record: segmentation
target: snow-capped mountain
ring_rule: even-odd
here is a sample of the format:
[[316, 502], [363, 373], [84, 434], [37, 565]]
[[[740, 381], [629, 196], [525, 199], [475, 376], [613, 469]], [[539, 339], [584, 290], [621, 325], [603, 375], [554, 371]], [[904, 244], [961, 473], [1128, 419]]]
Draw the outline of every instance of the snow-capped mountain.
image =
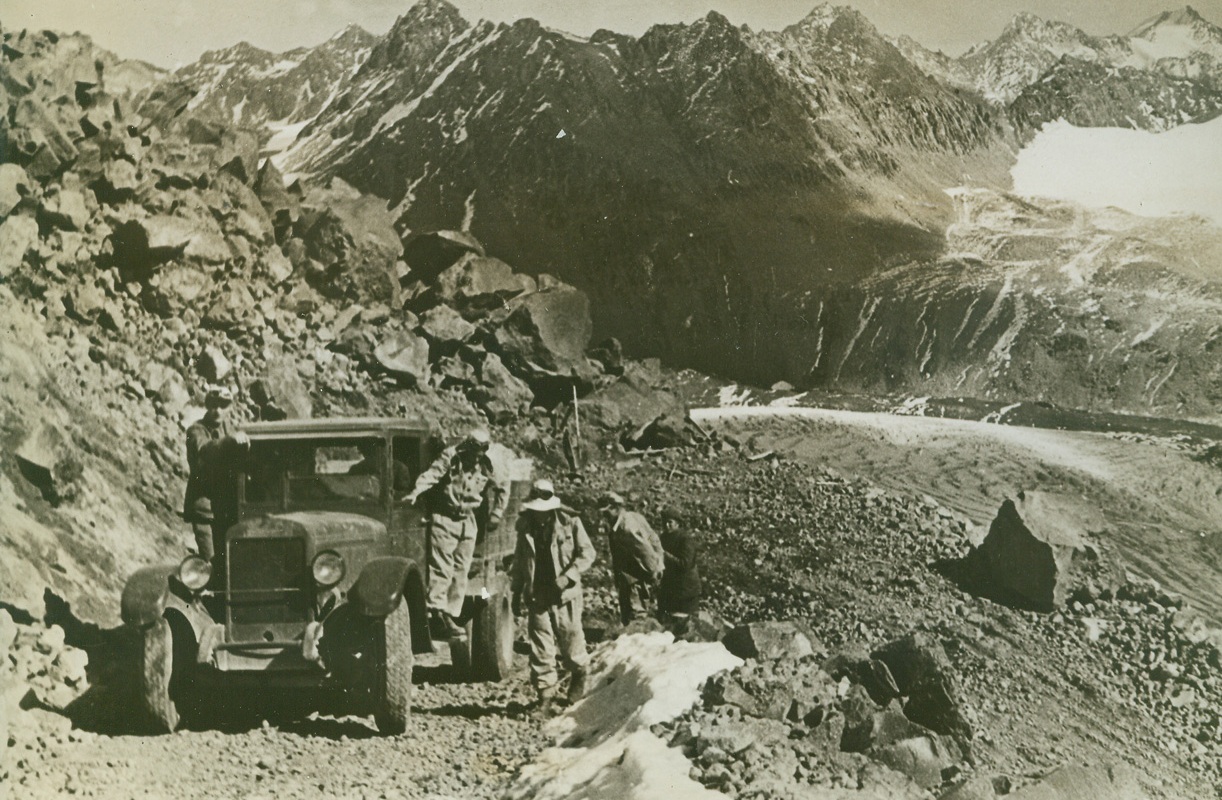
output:
[[1088, 62], [1115, 63], [1127, 54], [1123, 42], [1117, 37], [1092, 37], [1068, 23], [1044, 20], [1030, 13], [1020, 13], [1013, 18], [997, 39], [975, 47], [958, 59], [972, 77], [975, 87], [989, 100], [1004, 104], [1009, 103], [1065, 56]]
[[276, 150], [288, 143], [300, 128], [315, 117], [349, 81], [363, 63], [378, 38], [353, 24], [318, 47], [300, 48], [277, 54], [262, 50], [244, 42], [222, 50], [207, 52], [196, 62], [177, 71], [172, 78], [198, 90], [188, 109], [192, 115], [265, 130], [270, 135], [282, 133], [271, 141], [271, 149]]
[[1211, 77], [1222, 82], [1222, 28], [1206, 20], [1191, 6], [1162, 13], [1145, 22], [1128, 34], [1127, 39], [1131, 54], [1124, 65], [1156, 69], [1167, 74], [1192, 78]]

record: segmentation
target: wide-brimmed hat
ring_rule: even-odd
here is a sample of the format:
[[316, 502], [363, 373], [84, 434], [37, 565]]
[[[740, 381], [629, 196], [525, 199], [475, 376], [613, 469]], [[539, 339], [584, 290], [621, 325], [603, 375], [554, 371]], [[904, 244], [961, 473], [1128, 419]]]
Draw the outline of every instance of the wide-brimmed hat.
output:
[[545, 479], [539, 479], [534, 482], [527, 499], [523, 504], [524, 509], [532, 511], [553, 511], [559, 509], [562, 505], [560, 499], [555, 493], [552, 481]]

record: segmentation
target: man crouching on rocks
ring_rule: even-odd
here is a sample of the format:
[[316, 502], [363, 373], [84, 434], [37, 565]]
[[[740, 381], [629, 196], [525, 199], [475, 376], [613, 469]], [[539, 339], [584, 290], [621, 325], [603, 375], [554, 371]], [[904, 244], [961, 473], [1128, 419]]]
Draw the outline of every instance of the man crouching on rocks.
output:
[[572, 674], [567, 697], [570, 703], [575, 702], [585, 694], [589, 656], [587, 652], [582, 625], [583, 598], [581, 576], [593, 563], [595, 550], [577, 513], [562, 504], [550, 480], [542, 479], [534, 483], [529, 497], [523, 504], [517, 526], [518, 534], [512, 573], [513, 608], [515, 615], [525, 612], [528, 618], [531, 678], [539, 697], [539, 713], [545, 717], [551, 711], [558, 681], [557, 656]]

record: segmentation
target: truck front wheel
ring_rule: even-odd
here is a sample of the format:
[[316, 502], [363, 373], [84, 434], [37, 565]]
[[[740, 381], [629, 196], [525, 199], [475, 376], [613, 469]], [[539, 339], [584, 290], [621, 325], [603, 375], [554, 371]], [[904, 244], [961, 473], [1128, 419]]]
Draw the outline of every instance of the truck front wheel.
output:
[[384, 618], [374, 631], [374, 685], [375, 721], [380, 732], [391, 735], [405, 732], [410, 714], [412, 681], [414, 659], [412, 649], [410, 610], [406, 597], [396, 609]]
[[190, 666], [194, 642], [188, 631], [176, 631], [168, 618], [161, 617], [143, 632], [141, 651], [140, 696], [148, 716], [157, 733], [173, 732], [181, 722], [180, 705], [186, 686], [186, 672]]

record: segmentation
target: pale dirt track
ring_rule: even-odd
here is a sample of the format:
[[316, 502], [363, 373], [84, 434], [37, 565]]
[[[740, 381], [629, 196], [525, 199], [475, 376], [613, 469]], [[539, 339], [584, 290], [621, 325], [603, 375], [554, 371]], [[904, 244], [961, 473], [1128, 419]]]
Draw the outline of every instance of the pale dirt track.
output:
[[751, 444], [753, 451], [772, 450], [871, 480], [891, 490], [928, 495], [980, 525], [988, 525], [1004, 498], [1026, 488], [1062, 491], [1084, 496], [1102, 507], [1113, 525], [1112, 540], [1132, 567], [1179, 593], [1216, 622], [1222, 622], [1222, 479], [1222, 470], [1194, 458], [1194, 452], [1181, 442], [1127, 435], [1033, 429], [949, 419], [805, 408], [750, 407], [695, 410], [692, 416], [705, 426], [715, 426]]

